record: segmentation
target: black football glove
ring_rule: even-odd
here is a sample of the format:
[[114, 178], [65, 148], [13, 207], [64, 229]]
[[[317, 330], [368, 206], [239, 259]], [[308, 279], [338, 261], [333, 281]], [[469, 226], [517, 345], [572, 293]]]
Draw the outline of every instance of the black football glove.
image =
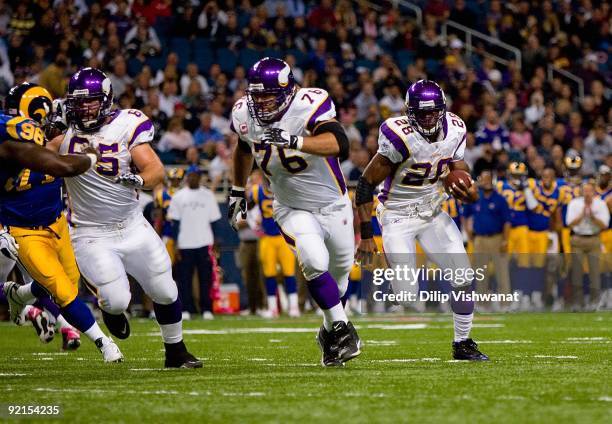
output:
[[233, 186], [231, 190], [229, 198], [228, 219], [232, 228], [236, 231], [238, 231], [238, 217], [240, 213], [242, 219], [246, 219], [247, 215], [247, 204], [245, 192], [245, 189], [241, 187], [237, 187]]
[[303, 137], [299, 136], [292, 135], [286, 131], [279, 128], [267, 128], [264, 130], [264, 134], [261, 140], [264, 145], [274, 145], [278, 147], [297, 150], [301, 150], [303, 143]]

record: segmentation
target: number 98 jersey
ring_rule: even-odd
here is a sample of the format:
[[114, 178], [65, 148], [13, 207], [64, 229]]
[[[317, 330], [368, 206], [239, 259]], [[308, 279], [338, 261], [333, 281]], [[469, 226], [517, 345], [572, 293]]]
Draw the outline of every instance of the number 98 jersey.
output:
[[[314, 211], [333, 203], [346, 193], [346, 186], [337, 157], [323, 157], [302, 152], [260, 144], [265, 128], [259, 125], [249, 114], [246, 97], [243, 97], [234, 104], [232, 111], [231, 127], [250, 147], [256, 161], [271, 183], [271, 189], [275, 196], [276, 201], [285, 206], [295, 209]], [[271, 128], [282, 128], [292, 135], [303, 136], [310, 136], [318, 123], [333, 119], [336, 115], [335, 107], [326, 90], [311, 88], [300, 88], [297, 92], [290, 105], [280, 120], [271, 124]]]
[[380, 187], [379, 201], [388, 209], [401, 209], [407, 205], [412, 204], [427, 196], [431, 202], [437, 195], [443, 195], [443, 190], [440, 177], [446, 174], [450, 162], [463, 160], [465, 148], [466, 134], [465, 123], [456, 115], [447, 111], [440, 131], [436, 141], [431, 143], [414, 129], [410, 125], [406, 116], [393, 117], [386, 120], [380, 127], [378, 154], [384, 156], [397, 166], [396, 171], [384, 180]]
[[65, 179], [68, 191], [69, 221], [72, 226], [92, 226], [116, 224], [124, 221], [140, 211], [137, 190], [113, 182], [120, 174], [132, 171], [131, 149], [141, 144], [151, 142], [154, 135], [154, 129], [152, 123], [144, 113], [134, 109], [115, 110], [108, 122], [95, 132], [81, 132], [71, 126], [66, 133], [59, 150], [60, 154], [78, 153], [90, 146], [98, 150], [101, 156], [95, 167], [80, 175]]

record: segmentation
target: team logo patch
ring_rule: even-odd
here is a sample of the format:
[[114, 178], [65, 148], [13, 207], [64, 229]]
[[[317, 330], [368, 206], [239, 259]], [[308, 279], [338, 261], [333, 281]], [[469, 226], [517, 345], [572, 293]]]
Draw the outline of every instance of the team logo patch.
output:
[[248, 132], [248, 128], [246, 123], [242, 123], [241, 125], [240, 123], [239, 129], [241, 134], [246, 134]]
[[284, 87], [288, 86], [289, 80], [290, 67], [287, 65], [279, 72], [278, 77], [278, 82], [279, 86]]

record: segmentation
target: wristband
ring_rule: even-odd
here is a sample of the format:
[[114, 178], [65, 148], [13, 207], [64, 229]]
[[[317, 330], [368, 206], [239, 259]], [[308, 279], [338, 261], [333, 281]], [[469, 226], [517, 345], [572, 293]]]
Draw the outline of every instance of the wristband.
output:
[[373, 236], [373, 229], [371, 221], [365, 221], [367, 222], [362, 222], [360, 223], [360, 227], [361, 239], [371, 239]]
[[90, 160], [91, 163], [90, 168], [93, 168], [97, 162], [98, 159], [96, 154], [90, 153], [86, 153], [86, 155]]
[[301, 150], [303, 146], [304, 141], [304, 137], [300, 136], [297, 136], [297, 140], [295, 149], [301, 151]]

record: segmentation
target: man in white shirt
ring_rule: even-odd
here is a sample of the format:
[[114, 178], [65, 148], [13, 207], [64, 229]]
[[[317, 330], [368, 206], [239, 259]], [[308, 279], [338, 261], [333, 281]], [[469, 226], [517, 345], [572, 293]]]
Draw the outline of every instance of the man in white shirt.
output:
[[600, 232], [607, 228], [610, 220], [610, 213], [605, 202], [596, 196], [595, 188], [592, 183], [584, 183], [582, 190], [582, 197], [578, 197], [569, 202], [566, 219], [571, 230], [572, 268], [573, 300], [573, 308], [578, 309], [583, 300], [581, 295], [582, 291], [582, 274], [583, 254], [587, 255], [589, 268], [590, 290], [590, 302], [584, 302], [589, 309], [594, 310], [599, 307], [600, 301], [601, 278], [600, 273], [600, 259], [601, 249]]
[[176, 248], [177, 268], [180, 295], [183, 305], [183, 315], [187, 318], [196, 311], [192, 293], [192, 278], [195, 270], [197, 269], [200, 288], [200, 308], [204, 319], [212, 319], [212, 303], [210, 295], [213, 274], [211, 254], [214, 241], [213, 223], [221, 218], [218, 204], [212, 191], [200, 185], [201, 171], [197, 166], [191, 166], [187, 171], [187, 186], [176, 192], [172, 198], [168, 211], [168, 215], [173, 224], [173, 236]]

